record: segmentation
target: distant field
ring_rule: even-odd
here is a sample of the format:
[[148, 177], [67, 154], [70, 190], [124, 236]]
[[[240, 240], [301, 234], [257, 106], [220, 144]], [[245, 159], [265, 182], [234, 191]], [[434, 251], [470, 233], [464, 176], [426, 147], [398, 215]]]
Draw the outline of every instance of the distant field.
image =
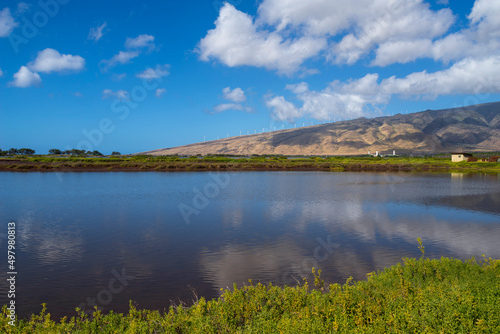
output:
[[[69, 171], [184, 171], [229, 170], [233, 171], [274, 170], [306, 170], [329, 171], [425, 171], [500, 172], [500, 162], [482, 162], [484, 161], [452, 163], [449, 154], [431, 156], [387, 156], [383, 157], [359, 156], [314, 157], [300, 156], [289, 157], [285, 156], [247, 156], [243, 157], [227, 156], [192, 156], [188, 157], [174, 156], [158, 156], [142, 155], [113, 157], [43, 156], [26, 156], [0, 157], [0, 171], [56, 171], [60, 172]], [[496, 152], [475, 155], [479, 158], [486, 158], [500, 154]]]

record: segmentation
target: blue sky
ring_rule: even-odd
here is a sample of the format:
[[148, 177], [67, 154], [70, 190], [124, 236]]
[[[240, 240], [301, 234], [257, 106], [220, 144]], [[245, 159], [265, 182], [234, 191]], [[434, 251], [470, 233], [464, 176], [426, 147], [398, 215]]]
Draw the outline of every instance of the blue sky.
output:
[[45, 154], [50, 148], [98, 150], [106, 154], [116, 151], [131, 153], [250, 133], [360, 117], [369, 117], [490, 102], [500, 100], [500, 2], [495, 0], [459, 1], [433, 0], [309, 0], [159, 1], [113, 1], [44, 0], [38, 1], [5, 1], [0, 4], [0, 149], [28, 147]]

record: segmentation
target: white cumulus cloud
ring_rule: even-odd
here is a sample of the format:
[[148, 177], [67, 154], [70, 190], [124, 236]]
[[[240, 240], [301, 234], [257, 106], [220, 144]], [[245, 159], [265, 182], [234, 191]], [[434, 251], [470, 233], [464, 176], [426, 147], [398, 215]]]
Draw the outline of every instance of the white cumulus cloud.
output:
[[227, 87], [223, 89], [223, 98], [226, 100], [236, 102], [238, 103], [246, 101], [246, 97], [244, 91], [240, 88], [238, 87], [232, 90], [231, 91], [230, 87]]
[[[310, 72], [304, 66], [306, 61], [313, 58], [322, 58], [334, 64], [354, 64], [367, 57], [372, 66], [386, 66], [396, 63], [406, 63], [422, 58], [428, 58], [447, 64], [451, 61], [459, 61], [468, 57], [483, 57], [500, 53], [500, 2], [492, 0], [475, 0], [464, 28], [457, 31], [449, 31], [456, 22], [456, 17], [449, 8], [434, 9], [425, 0], [337, 0], [264, 0], [259, 4], [256, 16], [248, 15], [228, 3], [222, 7], [214, 26], [198, 44], [200, 59], [204, 61], [215, 60], [229, 67], [242, 66], [254, 66], [289, 74], [299, 71]], [[441, 5], [446, 5], [448, 1], [439, 1]]]
[[129, 49], [138, 49], [145, 48], [152, 49], [156, 48], [154, 43], [155, 37], [151, 35], [143, 34], [135, 38], [127, 38], [126, 42], [125, 43], [125, 47]]
[[39, 51], [35, 60], [27, 64], [27, 66], [22, 66], [18, 72], [14, 74], [13, 80], [8, 84], [15, 87], [26, 87], [39, 85], [42, 81], [38, 72], [48, 73], [55, 72], [60, 72], [79, 71], [83, 69], [85, 65], [85, 61], [82, 57], [66, 54], [61, 54], [57, 51], [50, 48]]
[[379, 74], [369, 74], [359, 79], [346, 82], [334, 81], [321, 91], [311, 91], [306, 83], [301, 83], [294, 85], [287, 85], [287, 89], [291, 91], [302, 104], [301, 106], [296, 106], [281, 96], [267, 98], [266, 105], [272, 112], [272, 116], [278, 120], [289, 121], [302, 117], [309, 117], [321, 120], [340, 117], [347, 118], [366, 116], [371, 116], [374, 109], [387, 104], [394, 95], [402, 98], [431, 99], [444, 95], [465, 94], [489, 94], [500, 93], [500, 56], [489, 56], [480, 59], [470, 58], [464, 59], [443, 70], [430, 73], [426, 71], [416, 72], [401, 78], [394, 76], [379, 81]]
[[[416, 41], [426, 40], [432, 40], [445, 34], [454, 22], [455, 18], [451, 10], [445, 8], [438, 11], [431, 10], [429, 5], [421, 0], [408, 1], [404, 0], [386, 1], [379, 0], [375, 1], [355, 1], [349, 2], [349, 12], [353, 15], [348, 28], [349, 33], [343, 36], [339, 43], [333, 44], [330, 50], [329, 57], [334, 63], [345, 64], [353, 64], [377, 49], [379, 45], [383, 45], [387, 43], [407, 43], [414, 45]], [[400, 62], [398, 58], [387, 55], [387, 48], [385, 56], [395, 62]], [[388, 65], [391, 63], [380, 61], [374, 61], [378, 65]], [[412, 60], [406, 53], [401, 62]], [[356, 13], [356, 7], [365, 7], [361, 11], [361, 15]], [[421, 51], [417, 50], [417, 58]], [[396, 52], [402, 52], [395, 47]]]
[[206, 36], [199, 42], [198, 49], [201, 60], [206, 61], [213, 59], [217, 60], [230, 67], [247, 65], [265, 68], [287, 74], [297, 71], [305, 60], [315, 55], [326, 46], [326, 38], [321, 38], [306, 36], [295, 38], [285, 38], [278, 33], [261, 29], [254, 23], [252, 17], [238, 10], [227, 2], [221, 9], [219, 16], [215, 23], [216, 27], [208, 32]]
[[12, 16], [9, 8], [5, 8], [2, 10], [0, 10], [0, 37], [6, 37], [10, 35], [14, 28], [18, 26], [18, 24], [14, 19]]
[[476, 0], [468, 17], [469, 21], [467, 26], [461, 30], [436, 38], [424, 38], [420, 39], [402, 38], [381, 43], [376, 50], [376, 58], [373, 62], [373, 65], [383, 66], [398, 62], [403, 63], [421, 58], [430, 58], [447, 64], [451, 61], [459, 61], [468, 57], [472, 57], [479, 58], [498, 54], [500, 50], [500, 5], [497, 1], [485, 0]]
[[13, 76], [14, 80], [8, 84], [12, 85], [11, 86], [23, 88], [39, 85], [41, 83], [41, 79], [38, 73], [32, 72], [29, 68], [25, 66], [21, 66], [20, 70], [16, 73]]
[[366, 111], [364, 107], [368, 104], [375, 105], [387, 102], [387, 96], [381, 93], [377, 85], [378, 75], [368, 75], [363, 78], [358, 80], [345, 83], [333, 82], [324, 89], [320, 91], [310, 91], [306, 83], [301, 83], [294, 85], [287, 85], [286, 88], [296, 94], [296, 98], [302, 102], [302, 107], [297, 107], [282, 96], [273, 97], [266, 100], [266, 106], [271, 109], [273, 118], [278, 120], [291, 122], [297, 118], [306, 117], [310, 117], [322, 121], [338, 118], [352, 118], [364, 116]]
[[282, 121], [286, 121], [290, 122], [302, 116], [302, 112], [292, 103], [288, 101], [287, 102], [283, 96], [276, 96], [266, 100], [266, 106], [272, 110], [272, 116], [277, 119]]
[[4, 74], [1, 68], [0, 69], [0, 76], [1, 78]]
[[414, 40], [405, 40], [385, 42], [379, 46], [376, 52], [378, 54], [372, 64], [379, 66], [384, 66], [396, 63], [405, 63], [413, 61], [420, 57], [432, 55], [432, 41], [429, 39], [418, 39]]
[[66, 54], [61, 54], [56, 50], [49, 48], [39, 52], [36, 59], [32, 62], [28, 64], [29, 69], [36, 72], [43, 72], [48, 73], [52, 72], [75, 71], [79, 71], [83, 69], [85, 65], [85, 60], [81, 56], [77, 56]]
[[377, 51], [382, 44], [382, 54], [374, 64], [382, 66], [388, 65], [392, 62], [407, 62], [419, 57], [432, 55], [427, 49], [423, 55], [419, 49], [415, 56], [403, 52], [397, 47], [405, 43], [411, 46], [430, 44], [433, 40], [446, 34], [455, 21], [455, 17], [450, 9], [431, 10], [430, 5], [422, 0], [360, 0], [342, 1], [320, 0], [264, 0], [259, 5], [257, 15], [253, 17], [238, 10], [227, 2], [221, 9], [214, 29], [208, 31], [205, 37], [198, 44], [200, 59], [204, 61], [216, 60], [229, 67], [242, 66], [255, 66], [290, 74], [303, 69], [304, 62], [311, 58], [320, 56], [337, 64], [353, 64]]
[[500, 5], [497, 1], [485, 0], [476, 0], [470, 14], [468, 16], [469, 22], [469, 26], [455, 33], [446, 36], [435, 41], [432, 46], [432, 55], [433, 59], [445, 62], [460, 60], [466, 57], [483, 57], [500, 53]]
[[230, 87], [225, 87], [222, 91], [224, 100], [229, 101], [229, 103], [224, 103], [216, 105], [213, 109], [214, 113], [218, 113], [223, 112], [229, 110], [237, 110], [249, 112], [253, 112], [252, 108], [251, 108], [244, 104], [246, 97], [244, 91], [239, 87], [232, 89], [232, 91]]
[[381, 81], [380, 86], [381, 93], [392, 94], [396, 94], [407, 97], [435, 98], [440, 95], [465, 94], [473, 94], [500, 93], [500, 56], [489, 56], [480, 59], [476, 58], [466, 58], [456, 63], [449, 68], [445, 70], [429, 73], [425, 71], [413, 73], [403, 78], [390, 77]]
[[363, 11], [367, 10], [366, 6], [369, 6], [371, 1], [363, 1], [363, 3], [357, 3], [357, 9], [353, 1], [310, 0], [306, 1], [296, 0], [263, 0], [258, 10], [259, 16], [259, 20], [263, 23], [269, 24], [275, 26], [278, 31], [284, 31], [286, 28], [302, 26], [306, 33], [315, 35], [330, 34], [335, 34], [340, 30], [347, 28], [353, 18], [359, 15], [364, 17]]
[[468, 17], [473, 24], [482, 24], [483, 26], [487, 26], [491, 28], [490, 30], [497, 30], [494, 28], [498, 28], [500, 24], [500, 18], [497, 16], [500, 12], [500, 4], [498, 1], [488, 0], [476, 0], [473, 7], [472, 11]]
[[139, 78], [148, 80], [157, 79], [164, 77], [168, 75], [169, 75], [169, 70], [170, 66], [167, 64], [163, 65], [157, 65], [154, 69], [152, 68], [148, 68], [144, 71], [135, 75]]

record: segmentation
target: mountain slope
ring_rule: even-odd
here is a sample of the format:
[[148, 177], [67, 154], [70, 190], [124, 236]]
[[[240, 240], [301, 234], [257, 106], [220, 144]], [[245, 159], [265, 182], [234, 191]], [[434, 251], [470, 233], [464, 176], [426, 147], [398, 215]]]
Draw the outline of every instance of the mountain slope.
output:
[[404, 115], [397, 115], [370, 119], [362, 118], [346, 121], [237, 137], [145, 152], [143, 154], [164, 155], [177, 154], [181, 155], [214, 154], [247, 155], [252, 154], [313, 155], [344, 155], [365, 154], [369, 151], [390, 152], [425, 152], [434, 153], [458, 150], [475, 151], [500, 151], [500, 102], [458, 108], [439, 110], [430, 110]]

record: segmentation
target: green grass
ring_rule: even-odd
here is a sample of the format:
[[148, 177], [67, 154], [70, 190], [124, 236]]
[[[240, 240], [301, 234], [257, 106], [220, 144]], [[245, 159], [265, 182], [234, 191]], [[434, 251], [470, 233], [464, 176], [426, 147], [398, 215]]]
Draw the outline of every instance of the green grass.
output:
[[138, 156], [100, 158], [94, 157], [34, 156], [30, 157], [0, 158], [0, 168], [4, 170], [37, 170], [56, 171], [60, 169], [70, 170], [74, 168], [104, 169], [113, 170], [126, 168], [146, 171], [199, 170], [260, 170], [264, 169], [275, 170], [298, 170], [302, 169], [332, 171], [416, 171], [487, 172], [496, 173], [500, 172], [500, 162], [467, 162], [453, 163], [448, 155], [412, 157], [407, 156], [389, 157], [351, 156], [325, 157], [297, 157], [291, 160], [284, 156], [254, 156], [239, 159], [232, 157], [219, 156], [191, 157], [136, 155]]
[[97, 310], [91, 318], [80, 312], [78, 317], [54, 322], [44, 308], [41, 313], [26, 320], [20, 320], [14, 328], [8, 324], [5, 315], [0, 319], [0, 331], [9, 333], [320, 333], [500, 333], [500, 261], [485, 258], [481, 261], [471, 260], [463, 261], [449, 258], [433, 259], [422, 258], [404, 258], [403, 262], [379, 272], [367, 274], [367, 280], [355, 282], [350, 279], [344, 284], [332, 284], [327, 286], [313, 269], [315, 277], [313, 287], [306, 281], [297, 287], [254, 284], [250, 281], [247, 285], [223, 291], [220, 298], [208, 301], [201, 297], [192, 307], [172, 307], [164, 314], [150, 310], [138, 310], [131, 302], [129, 314], [109, 313], [104, 315]]

